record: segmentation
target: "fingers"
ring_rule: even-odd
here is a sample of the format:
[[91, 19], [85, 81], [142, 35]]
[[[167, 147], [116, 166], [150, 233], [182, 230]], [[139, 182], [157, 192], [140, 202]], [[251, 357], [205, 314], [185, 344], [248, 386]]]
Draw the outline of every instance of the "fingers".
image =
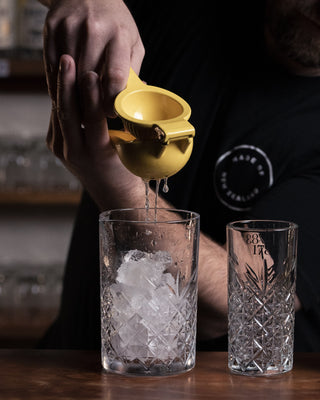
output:
[[56, 111], [59, 124], [64, 142], [64, 156], [66, 159], [70, 158], [70, 152], [78, 153], [82, 149], [83, 141], [81, 131], [81, 120], [76, 81], [76, 67], [73, 58], [68, 55], [62, 55], [60, 61], [57, 86], [57, 107]]
[[56, 102], [57, 92], [57, 81], [59, 66], [59, 62], [61, 54], [69, 54], [77, 61], [81, 40], [80, 33], [81, 24], [80, 26], [80, 21], [77, 21], [73, 15], [69, 16], [69, 15], [64, 16], [65, 10], [60, 10], [56, 11], [48, 11], [43, 33], [44, 47], [44, 62], [49, 93], [52, 99]]
[[104, 31], [105, 29], [105, 22], [88, 17], [84, 22], [81, 31], [81, 45], [79, 49], [79, 56], [77, 64], [78, 76], [81, 80], [81, 78], [86, 72], [90, 71], [94, 71], [98, 73], [101, 71], [102, 64], [104, 60], [104, 50], [106, 46], [106, 35], [108, 38], [108, 33]]
[[79, 80], [88, 71], [95, 71], [101, 76], [103, 81], [104, 107], [106, 115], [114, 117], [113, 104], [115, 96], [126, 86], [130, 65], [138, 73], [144, 54], [144, 50], [135, 21], [123, 1], [107, 1], [103, 0], [87, 1], [72, 0], [60, 1], [51, 2], [44, 29], [44, 60], [49, 93], [53, 101], [57, 102], [57, 80], [59, 60], [62, 54], [70, 54], [75, 61]]
[[56, 51], [55, 46], [54, 35], [52, 35], [47, 23], [44, 28], [43, 41], [44, 39], [43, 46], [43, 52], [44, 64], [46, 75], [47, 85], [49, 94], [52, 100], [56, 103], [56, 86], [58, 70], [58, 63], [56, 59]]
[[88, 71], [83, 77], [81, 81], [81, 94], [83, 114], [83, 123], [85, 127], [84, 133], [86, 144], [92, 151], [104, 148], [109, 142], [109, 138], [107, 134], [107, 123], [103, 108], [101, 90], [99, 75], [92, 71]]
[[140, 38], [138, 42], [132, 49], [130, 42], [125, 34], [121, 36], [115, 36], [111, 42], [110, 40], [106, 53], [106, 57], [102, 80], [104, 109], [108, 117], [115, 117], [114, 108], [114, 102], [116, 95], [126, 87], [130, 68], [131, 66], [138, 74], [144, 55], [144, 49]]
[[[80, 126], [77, 107], [75, 103], [76, 99], [75, 88], [75, 66], [73, 60], [70, 56], [62, 56], [61, 58], [57, 81], [55, 85], [57, 89], [56, 96], [56, 101], [52, 100], [52, 109], [47, 137], [47, 146], [52, 151], [55, 156], [64, 161], [68, 158], [67, 149], [71, 147], [73, 148], [80, 147], [76, 145], [79, 141], [79, 137], [78, 137]], [[73, 123], [74, 120], [74, 125], [71, 127]]]
[[131, 55], [131, 66], [136, 73], [138, 74], [140, 70], [143, 59], [145, 54], [145, 50], [141, 40], [140, 37], [139, 37], [132, 50]]
[[105, 69], [103, 73], [103, 78], [102, 80], [104, 109], [107, 116], [111, 117], [115, 116], [113, 106], [116, 95], [126, 87], [131, 63], [131, 49], [126, 39], [122, 37], [116, 37], [110, 42], [106, 52]]
[[[69, 55], [62, 55], [60, 61], [57, 88], [57, 106], [52, 118], [48, 136], [49, 141], [51, 135], [51, 147], [56, 155], [61, 157], [61, 152], [63, 153], [63, 157], [66, 161], [73, 162], [87, 151], [97, 151], [105, 147], [109, 142], [109, 138], [107, 134], [107, 123], [104, 112], [102, 102], [101, 89], [99, 76], [95, 72], [91, 71], [87, 72], [81, 80], [80, 87], [80, 91], [77, 85], [76, 68], [74, 60]], [[81, 99], [81, 108], [80, 103], [79, 99]]]

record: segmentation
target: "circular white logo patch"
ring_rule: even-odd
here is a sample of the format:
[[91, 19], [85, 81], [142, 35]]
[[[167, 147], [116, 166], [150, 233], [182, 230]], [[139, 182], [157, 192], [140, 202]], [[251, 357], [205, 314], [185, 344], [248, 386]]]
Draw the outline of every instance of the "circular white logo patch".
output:
[[227, 152], [220, 156], [216, 163], [214, 173], [214, 182], [216, 194], [221, 202], [230, 209], [241, 211], [250, 209], [256, 198], [273, 184], [273, 172], [272, 165], [266, 154], [260, 149], [254, 146], [248, 145], [240, 145]]

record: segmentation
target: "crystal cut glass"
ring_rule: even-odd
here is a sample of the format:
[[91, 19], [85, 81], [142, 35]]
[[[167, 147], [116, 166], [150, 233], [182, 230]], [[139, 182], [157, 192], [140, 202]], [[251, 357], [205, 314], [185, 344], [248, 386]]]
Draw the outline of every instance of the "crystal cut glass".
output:
[[178, 374], [189, 370], [195, 365], [195, 355], [197, 308], [197, 269], [199, 226], [199, 218], [197, 214], [184, 211], [158, 210], [157, 220], [146, 220], [145, 210], [135, 210], [136, 215], [128, 219], [128, 210], [115, 210], [100, 217], [101, 290], [101, 347], [103, 367], [108, 371], [122, 374], [150, 376]]
[[286, 372], [291, 370], [293, 365], [294, 317], [294, 304], [296, 273], [296, 262], [297, 228], [295, 224], [279, 221], [245, 221], [233, 223], [228, 226], [228, 293], [229, 305], [228, 318], [229, 322], [228, 359], [229, 367], [232, 372], [248, 375], [268, 375]]

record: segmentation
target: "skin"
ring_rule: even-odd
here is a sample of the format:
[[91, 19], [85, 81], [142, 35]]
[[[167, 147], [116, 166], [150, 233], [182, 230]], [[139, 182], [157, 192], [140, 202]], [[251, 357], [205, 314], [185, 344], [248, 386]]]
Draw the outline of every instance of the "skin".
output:
[[[143, 57], [139, 38], [135, 24], [121, 0], [104, 0], [86, 1], [74, 0], [45, 2], [51, 7], [46, 25], [45, 42], [45, 59], [48, 82], [53, 102], [52, 118], [47, 138], [47, 143], [50, 149], [81, 182], [91, 195], [101, 210], [125, 207], [143, 207], [145, 200], [145, 186], [141, 179], [130, 173], [121, 163], [110, 141], [106, 118], [106, 98], [111, 98], [125, 86], [130, 64], [138, 71]], [[271, 56], [292, 73], [308, 76], [318, 76], [320, 72], [319, 54], [320, 42], [320, 27], [318, 31], [319, 2], [314, 0], [266, 0], [267, 14], [265, 29], [267, 45]], [[201, 233], [200, 238], [199, 267], [199, 324], [198, 335], [200, 339], [207, 339], [221, 336], [227, 332], [227, 256], [225, 248]], [[89, 29], [95, 18], [100, 21], [101, 9], [110, 24], [103, 35]], [[126, 19], [125, 33], [115, 29], [119, 36], [110, 34], [114, 23], [113, 16], [119, 17]], [[309, 48], [309, 55], [307, 58], [304, 49], [316, 32], [316, 40]], [[124, 53], [125, 66], [116, 67], [119, 55]], [[86, 45], [91, 41], [97, 42], [100, 50], [92, 50]], [[159, 207], [172, 207], [161, 198], [157, 201]], [[85, 32], [86, 40], [79, 40], [82, 26], [86, 26]], [[301, 308], [300, 300], [296, 297], [296, 311]], [[292, 23], [296, 24], [299, 35], [295, 35]], [[150, 192], [150, 203], [154, 202], [154, 192]], [[84, 17], [89, 8], [92, 19]], [[68, 32], [67, 41], [59, 39]], [[275, 29], [281, 21], [283, 29]], [[114, 81], [110, 71], [116, 71]], [[289, 24], [284, 23], [287, 17], [291, 20]], [[58, 61], [59, 66], [55, 73], [55, 66]], [[128, 32], [135, 32], [129, 38]], [[74, 28], [67, 29], [69, 23]], [[105, 61], [101, 69], [101, 59]], [[126, 10], [122, 16], [120, 10]], [[107, 51], [109, 45], [112, 49]], [[109, 80], [102, 79], [107, 76]]]
[[130, 65], [138, 74], [144, 55], [144, 48], [136, 25], [128, 9], [122, 0], [39, 0], [49, 8], [44, 28], [44, 56], [46, 76], [51, 99], [56, 100], [56, 90], [57, 78], [60, 56], [67, 53], [73, 57], [77, 65], [77, 75], [79, 79], [86, 71], [94, 71], [98, 73], [102, 83], [103, 91], [103, 105], [106, 115], [110, 117], [114, 116], [113, 103], [116, 95], [125, 88], [129, 73]]

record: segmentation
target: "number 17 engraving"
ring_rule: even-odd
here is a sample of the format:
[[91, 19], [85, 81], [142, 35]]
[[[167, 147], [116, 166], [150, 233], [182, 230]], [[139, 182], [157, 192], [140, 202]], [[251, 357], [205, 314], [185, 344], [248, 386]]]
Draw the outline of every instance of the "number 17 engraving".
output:
[[251, 244], [253, 247], [253, 255], [260, 255], [263, 260], [264, 256], [269, 255], [268, 251], [262, 241], [259, 234], [254, 233], [252, 234], [247, 234], [246, 237], [246, 242], [247, 244]]
[[264, 258], [264, 256], [269, 254], [267, 250], [264, 245], [258, 245], [254, 244], [253, 247], [253, 253], [254, 255], [258, 255], [262, 257], [260, 258]]

